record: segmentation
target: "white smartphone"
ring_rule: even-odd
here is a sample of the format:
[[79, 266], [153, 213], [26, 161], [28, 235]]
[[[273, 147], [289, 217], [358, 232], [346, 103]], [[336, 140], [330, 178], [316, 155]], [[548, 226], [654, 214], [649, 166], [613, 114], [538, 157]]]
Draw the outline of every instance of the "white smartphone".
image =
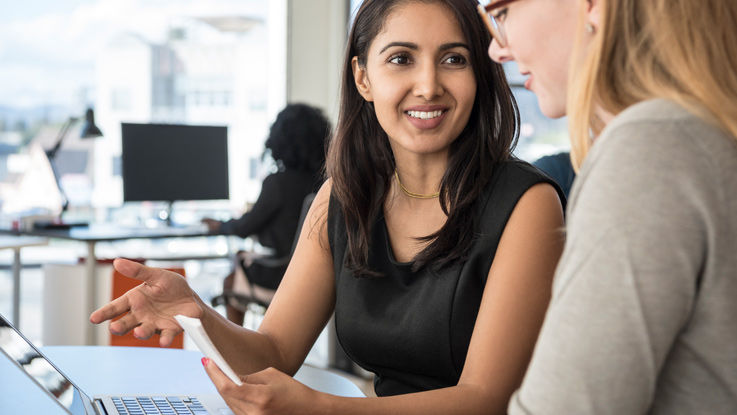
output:
[[174, 317], [187, 334], [194, 342], [202, 353], [207, 357], [213, 360], [224, 373], [237, 385], [243, 385], [240, 379], [228, 364], [213, 344], [203, 327], [200, 320], [195, 318], [189, 317], [182, 315], [175, 315]]

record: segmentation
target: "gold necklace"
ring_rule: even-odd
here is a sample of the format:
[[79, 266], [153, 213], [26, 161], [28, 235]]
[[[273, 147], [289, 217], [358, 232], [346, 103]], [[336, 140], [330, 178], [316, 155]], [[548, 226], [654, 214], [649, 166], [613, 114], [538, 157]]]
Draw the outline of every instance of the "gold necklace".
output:
[[437, 198], [440, 193], [439, 191], [431, 194], [421, 194], [412, 192], [405, 188], [399, 179], [397, 170], [395, 169], [394, 175], [399, 186], [402, 191], [408, 196], [412, 198], [423, 199], [428, 199]]

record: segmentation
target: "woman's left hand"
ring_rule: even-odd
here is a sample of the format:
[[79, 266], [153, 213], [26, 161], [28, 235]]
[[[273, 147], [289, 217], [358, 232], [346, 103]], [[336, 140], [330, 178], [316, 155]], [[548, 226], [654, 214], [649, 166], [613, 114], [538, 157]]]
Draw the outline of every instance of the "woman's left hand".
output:
[[220, 394], [233, 412], [237, 415], [304, 414], [321, 412], [316, 407], [316, 399], [319, 392], [311, 389], [276, 369], [270, 368], [240, 378], [244, 385], [238, 386], [230, 380], [211, 359], [203, 359], [204, 368]]

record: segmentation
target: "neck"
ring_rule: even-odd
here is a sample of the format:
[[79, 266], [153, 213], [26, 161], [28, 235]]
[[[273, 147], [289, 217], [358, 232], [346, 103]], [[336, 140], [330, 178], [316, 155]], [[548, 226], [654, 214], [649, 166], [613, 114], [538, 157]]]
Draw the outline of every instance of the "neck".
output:
[[437, 159], [434, 161], [426, 158], [420, 159], [415, 157], [409, 158], [395, 157], [396, 165], [393, 183], [397, 195], [411, 199], [437, 199], [439, 195], [440, 184], [447, 166], [447, 159]]
[[411, 198], [416, 199], [433, 199], [439, 197], [439, 190], [432, 193], [420, 193], [414, 192], [410, 190], [405, 186], [402, 183], [397, 170], [395, 170], [394, 175], [395, 180], [397, 185], [404, 195]]
[[615, 118], [616, 115], [607, 111], [602, 108], [598, 106], [594, 109], [594, 114], [602, 123], [605, 126], [611, 121]]

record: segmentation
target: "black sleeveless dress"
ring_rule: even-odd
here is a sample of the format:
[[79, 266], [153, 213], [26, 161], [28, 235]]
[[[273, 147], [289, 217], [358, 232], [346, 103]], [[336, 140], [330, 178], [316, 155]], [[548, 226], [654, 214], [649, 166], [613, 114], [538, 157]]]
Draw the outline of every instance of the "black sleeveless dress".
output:
[[553, 185], [564, 202], [564, 197], [556, 184], [535, 168], [523, 161], [511, 160], [498, 165], [478, 204], [479, 229], [466, 261], [459, 261], [437, 272], [430, 265], [412, 273], [411, 263], [398, 263], [393, 256], [383, 215], [374, 220], [369, 249], [370, 269], [382, 272], [383, 278], [357, 278], [344, 265], [347, 238], [344, 219], [338, 201], [331, 197], [328, 215], [328, 236], [333, 257], [336, 279], [335, 320], [338, 340], [349, 357], [363, 368], [375, 373], [375, 391], [378, 396], [388, 396], [456, 386], [463, 367], [487, 277], [502, 232], [519, 198], [533, 185], [543, 182]]

